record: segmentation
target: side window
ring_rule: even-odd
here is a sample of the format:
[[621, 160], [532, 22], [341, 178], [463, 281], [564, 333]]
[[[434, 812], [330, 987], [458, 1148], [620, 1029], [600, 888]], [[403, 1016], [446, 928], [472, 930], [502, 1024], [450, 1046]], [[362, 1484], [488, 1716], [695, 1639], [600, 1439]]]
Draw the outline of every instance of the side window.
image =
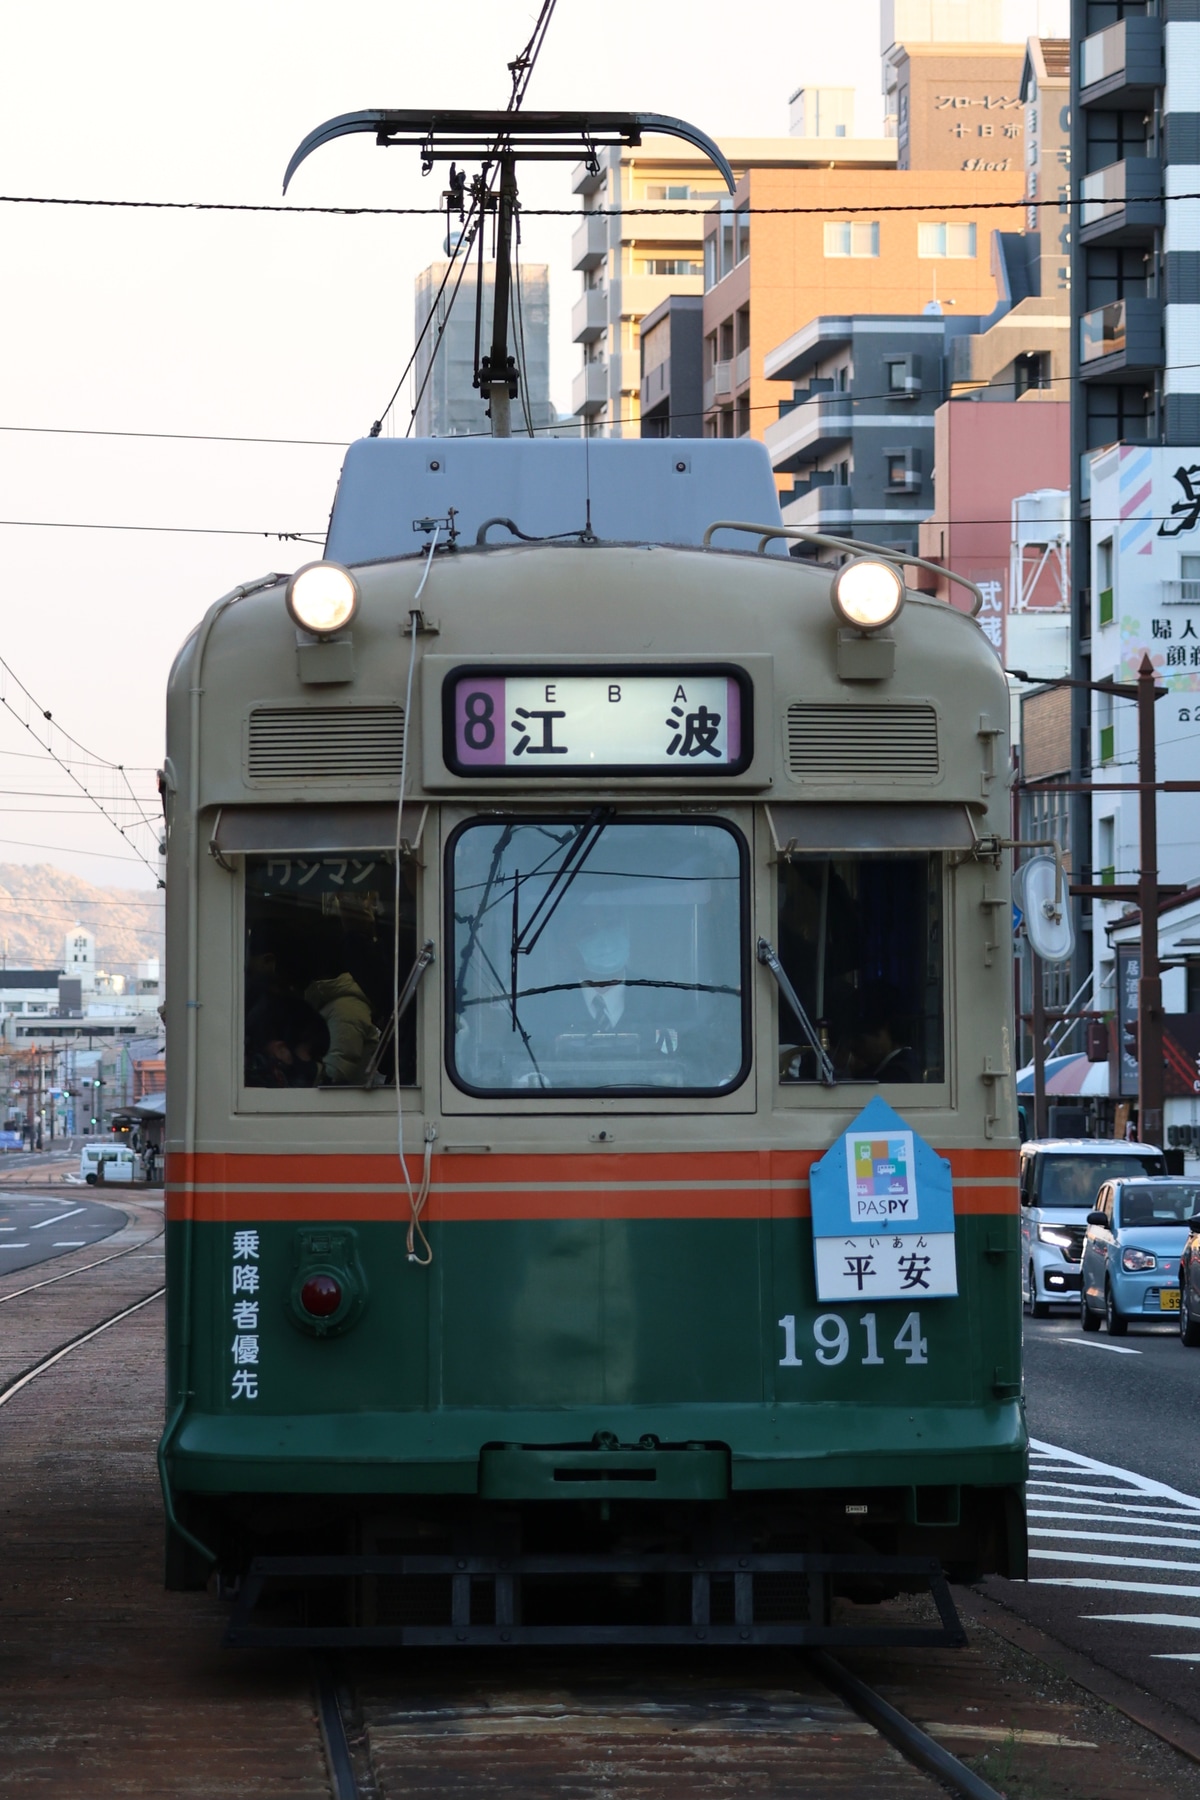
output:
[[395, 861], [391, 855], [359, 852], [355, 855], [247, 857], [245, 862], [244, 1081], [251, 1088], [371, 1087], [415, 1082], [415, 1007], [406, 1010], [398, 1035], [392, 1030], [397, 945], [402, 986], [416, 954], [415, 871], [402, 863], [397, 922]]
[[[944, 949], [941, 857], [928, 854], [797, 858], [779, 866], [779, 956], [811, 1027], [829, 1056], [838, 1080], [885, 1084], [938, 1084], [945, 1079], [943, 1016]], [[783, 1082], [813, 1082], [819, 1073], [809, 1031], [782, 997], [779, 1004], [779, 1070]]]

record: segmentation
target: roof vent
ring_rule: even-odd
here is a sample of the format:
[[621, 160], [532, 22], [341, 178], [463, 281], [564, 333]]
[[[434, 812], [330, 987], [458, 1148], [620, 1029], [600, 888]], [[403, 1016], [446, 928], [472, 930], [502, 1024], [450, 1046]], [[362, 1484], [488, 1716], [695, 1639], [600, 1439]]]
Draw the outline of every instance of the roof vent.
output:
[[404, 731], [404, 708], [393, 705], [306, 707], [271, 706], [257, 707], [250, 713], [247, 752], [247, 775], [251, 782], [278, 782], [299, 785], [314, 781], [343, 783], [362, 782], [390, 783], [399, 779]]
[[808, 781], [844, 785], [866, 779], [891, 782], [933, 782], [940, 775], [936, 709], [929, 704], [902, 704], [883, 706], [794, 702], [786, 713], [787, 764], [791, 776]]

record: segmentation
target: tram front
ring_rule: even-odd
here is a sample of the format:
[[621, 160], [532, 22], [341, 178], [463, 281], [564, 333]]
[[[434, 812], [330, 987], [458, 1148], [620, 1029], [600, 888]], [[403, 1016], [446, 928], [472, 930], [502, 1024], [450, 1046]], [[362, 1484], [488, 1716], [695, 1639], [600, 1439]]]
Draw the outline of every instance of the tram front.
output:
[[[350, 452], [325, 564], [214, 612], [179, 660], [170, 707], [172, 1409], [162, 1457], [178, 1570], [204, 1550], [229, 1563], [284, 1537], [330, 1547], [616, 1556], [629, 1583], [676, 1554], [833, 1557], [825, 1579], [903, 1585], [923, 1557], [962, 1573], [1024, 1570], [1014, 1114], [1010, 1080], [1006, 685], [995, 654], [969, 616], [904, 587], [884, 560], [820, 568], [711, 522], [731, 515], [779, 527], [768, 469], [758, 446], [611, 444], [580, 446], [371, 444]], [[305, 613], [345, 566], [346, 616]]]

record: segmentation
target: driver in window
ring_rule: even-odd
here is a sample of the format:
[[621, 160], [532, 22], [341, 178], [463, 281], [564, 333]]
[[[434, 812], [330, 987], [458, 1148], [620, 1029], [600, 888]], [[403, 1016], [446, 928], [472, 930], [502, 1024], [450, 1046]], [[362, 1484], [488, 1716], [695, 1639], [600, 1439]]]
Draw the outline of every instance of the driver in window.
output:
[[577, 987], [563, 991], [569, 1007], [567, 1017], [559, 1026], [556, 1042], [561, 1054], [585, 1048], [604, 1054], [676, 1054], [679, 1044], [679, 1030], [662, 1022], [663, 997], [656, 989], [629, 985], [630, 937], [626, 922], [612, 918], [585, 923], [575, 947], [581, 976]]

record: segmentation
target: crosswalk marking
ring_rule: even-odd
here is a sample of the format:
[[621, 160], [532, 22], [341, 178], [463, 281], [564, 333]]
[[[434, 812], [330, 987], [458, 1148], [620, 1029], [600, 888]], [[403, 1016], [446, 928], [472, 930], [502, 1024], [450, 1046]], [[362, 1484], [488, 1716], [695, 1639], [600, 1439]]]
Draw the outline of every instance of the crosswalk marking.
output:
[[[1200, 1632], [1200, 1586], [1187, 1578], [1200, 1574], [1200, 1556], [1200, 1497], [1124, 1468], [1035, 1440], [1031, 1445], [1028, 1519], [1032, 1568], [1054, 1567], [1054, 1572], [1031, 1574], [1029, 1586], [1076, 1590], [1094, 1597], [1125, 1595], [1164, 1602], [1162, 1610], [1102, 1613], [1080, 1612], [1085, 1621], [1144, 1629], [1144, 1636], [1132, 1637], [1154, 1659], [1200, 1662], [1200, 1648], [1186, 1649], [1187, 1634]], [[1175, 1633], [1177, 1648], [1157, 1652], [1150, 1647], [1166, 1633]], [[1145, 1555], [1136, 1548], [1176, 1551], [1176, 1558]], [[1166, 1610], [1169, 1603], [1189, 1610]]]

